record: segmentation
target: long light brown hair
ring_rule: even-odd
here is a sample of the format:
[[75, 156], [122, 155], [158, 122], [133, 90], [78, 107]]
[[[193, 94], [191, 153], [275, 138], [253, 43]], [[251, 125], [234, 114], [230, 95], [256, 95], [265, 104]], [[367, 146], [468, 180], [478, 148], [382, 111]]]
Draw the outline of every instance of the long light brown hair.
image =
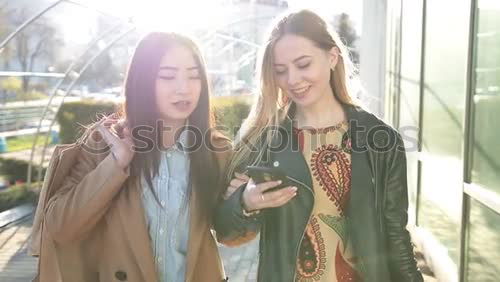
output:
[[330, 84], [336, 100], [343, 104], [351, 105], [355, 103], [349, 94], [348, 83], [354, 69], [347, 49], [337, 35], [320, 16], [308, 10], [302, 10], [297, 12], [290, 13], [282, 18], [273, 28], [260, 56], [260, 91], [248, 117], [244, 122], [235, 142], [235, 152], [227, 170], [226, 180], [228, 181], [232, 178], [235, 171], [241, 170], [242, 166], [246, 164], [255, 164], [262, 158], [263, 152], [252, 152], [250, 148], [263, 148], [272, 140], [275, 130], [267, 131], [266, 128], [277, 128], [288, 115], [292, 105], [292, 101], [286, 97], [282, 90], [278, 86], [273, 66], [274, 62], [273, 54], [274, 46], [285, 34], [292, 34], [301, 36], [310, 40], [319, 48], [329, 52], [334, 46], [338, 48], [340, 52], [339, 60], [334, 69], [330, 71]]

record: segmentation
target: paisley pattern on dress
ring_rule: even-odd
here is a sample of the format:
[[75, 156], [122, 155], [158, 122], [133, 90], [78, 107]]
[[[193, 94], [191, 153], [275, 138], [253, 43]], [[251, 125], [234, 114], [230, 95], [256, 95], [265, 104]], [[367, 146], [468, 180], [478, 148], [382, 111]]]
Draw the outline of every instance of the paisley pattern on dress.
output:
[[349, 282], [362, 282], [363, 265], [355, 256], [352, 249], [352, 243], [349, 239], [347, 224], [347, 219], [345, 215], [349, 201], [351, 185], [351, 160], [352, 146], [348, 131], [348, 125], [345, 121], [334, 126], [316, 129], [295, 129], [294, 134], [303, 155], [309, 167], [313, 182], [313, 189], [315, 196], [311, 219], [308, 223], [301, 243], [296, 261], [296, 281]]
[[333, 201], [336, 206], [340, 211], [340, 215], [344, 217], [344, 212], [346, 211], [349, 198], [349, 193], [351, 185], [351, 166], [350, 159], [342, 149], [340, 146], [330, 144], [328, 145], [323, 145], [316, 149], [311, 158], [311, 168], [313, 176], [317, 181], [321, 187], [327, 194], [330, 200]]
[[[338, 282], [361, 282], [363, 281], [356, 270], [345, 260], [341, 253], [340, 248], [340, 241], [337, 245], [335, 259], [335, 265], [336, 277]], [[356, 261], [352, 261], [353, 265]]]
[[320, 230], [317, 218], [313, 216], [308, 225], [299, 250], [299, 255], [297, 258], [297, 274], [296, 281], [319, 281], [325, 270], [326, 256], [325, 244]]
[[345, 250], [348, 242], [347, 225], [345, 217], [328, 215], [326, 214], [321, 213], [317, 215], [327, 226], [333, 229], [340, 238], [344, 247], [344, 252]]

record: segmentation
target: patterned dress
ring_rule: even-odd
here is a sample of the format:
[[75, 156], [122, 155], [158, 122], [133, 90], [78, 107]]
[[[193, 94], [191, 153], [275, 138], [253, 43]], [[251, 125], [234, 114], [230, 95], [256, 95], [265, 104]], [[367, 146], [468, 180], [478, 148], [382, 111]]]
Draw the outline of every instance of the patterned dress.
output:
[[348, 205], [351, 185], [351, 143], [346, 133], [348, 126], [347, 121], [334, 126], [320, 129], [294, 129], [294, 133], [297, 134], [301, 150], [310, 170], [313, 182], [313, 188], [315, 195], [315, 201], [312, 214], [303, 238], [296, 263], [296, 281], [314, 281], [343, 282], [352, 281], [361, 282], [360, 271], [356, 268], [360, 265], [353, 256], [352, 249], [347, 232], [345, 213]]

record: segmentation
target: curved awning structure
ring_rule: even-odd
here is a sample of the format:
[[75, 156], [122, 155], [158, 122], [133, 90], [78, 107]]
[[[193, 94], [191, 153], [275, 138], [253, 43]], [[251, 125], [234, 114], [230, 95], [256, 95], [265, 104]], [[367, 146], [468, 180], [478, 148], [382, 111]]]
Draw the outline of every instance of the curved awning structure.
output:
[[[129, 58], [138, 39], [149, 30], [172, 30], [188, 34], [198, 41], [205, 56], [215, 95], [227, 95], [238, 89], [249, 91], [258, 86], [253, 77], [257, 54], [272, 19], [286, 10], [289, 2], [301, 2], [280, 0], [222, 0], [204, 1], [186, 0], [173, 2], [153, 0], [131, 1], [108, 0], [104, 1], [94, 0], [40, 0], [36, 1], [16, 0], [15, 5], [29, 8], [20, 22], [0, 41], [0, 52], [7, 52], [9, 47], [16, 43], [16, 38], [29, 35], [23, 33], [30, 28], [48, 20], [57, 22], [57, 29], [70, 41], [76, 41], [71, 47], [58, 45], [53, 47], [63, 49], [60, 55], [68, 59], [64, 67], [54, 68], [59, 58], [49, 63], [48, 71], [29, 69], [0, 69], [0, 78], [13, 77], [42, 80], [50, 85], [47, 102], [41, 111], [31, 152], [27, 178], [29, 183], [33, 181], [32, 165], [36, 161], [42, 166], [57, 112], [68, 95], [77, 96], [84, 94], [86, 76], [104, 56], [109, 56], [108, 60], [119, 60], [121, 66], [109, 72], [124, 73]], [[36, 150], [41, 150], [41, 160], [35, 160]], [[42, 177], [40, 168], [36, 176], [37, 181]], [[110, 89], [118, 85], [105, 85]], [[361, 4], [361, 0], [354, 6]]]
[[[18, 71], [4, 70], [0, 71], [0, 77], [33, 77], [50, 80], [52, 85], [47, 102], [43, 109], [38, 125], [30, 156], [30, 163], [27, 174], [28, 184], [33, 180], [32, 166], [35, 162], [35, 151], [41, 149], [40, 168], [45, 159], [46, 151], [50, 138], [51, 130], [55, 123], [56, 114], [67, 96], [81, 83], [81, 79], [92, 64], [104, 54], [111, 51], [116, 44], [129, 38], [129, 57], [136, 40], [148, 29], [159, 29], [146, 25], [154, 22], [154, 17], [148, 17], [148, 13], [154, 12], [154, 7], [150, 7], [141, 13], [142, 17], [135, 17], [129, 13], [138, 7], [149, 7], [143, 3], [138, 6], [129, 5], [124, 13], [117, 13], [117, 9], [129, 2], [109, 0], [109, 6], [99, 7], [99, 1], [88, 1], [58, 0], [41, 7], [21, 23], [0, 42], [0, 52], [4, 51], [17, 37], [22, 35], [25, 30], [48, 15], [52, 16], [71, 10], [73, 14], [78, 10], [85, 11], [98, 20], [106, 19], [106, 28], [96, 33], [77, 54], [72, 54], [72, 60], [63, 72]], [[283, 5], [258, 7], [253, 3], [239, 5], [227, 6], [227, 1], [215, 1], [219, 4], [208, 4], [211, 12], [219, 14], [219, 17], [210, 19], [210, 15], [201, 6], [194, 14], [205, 15], [204, 19], [197, 18], [198, 25], [186, 24], [190, 20], [181, 14], [174, 18], [180, 25], [178, 29], [199, 39], [207, 59], [209, 71], [212, 75], [224, 77], [223, 84], [219, 89], [230, 91], [238, 83], [237, 72], [246, 67], [253, 69], [257, 52], [259, 48], [260, 35], [267, 24], [273, 17], [285, 9]], [[165, 23], [165, 29], [176, 30], [170, 26], [176, 24], [171, 20], [166, 22], [160, 18], [156, 18], [160, 24]], [[192, 2], [188, 0], [180, 9], [190, 9], [189, 13], [193, 15]], [[253, 35], [242, 34], [247, 28], [253, 28]], [[169, 3], [159, 5], [159, 8], [169, 8]], [[36, 175], [37, 180], [41, 179], [41, 168]], [[176, 10], [164, 15], [175, 15]], [[224, 13], [231, 15], [226, 17], [220, 17]], [[40, 149], [39, 143], [39, 138], [43, 141]], [[47, 126], [49, 127], [42, 130], [42, 125]], [[144, 18], [148, 19], [148, 23], [144, 23]], [[235, 16], [242, 16], [234, 21]], [[64, 28], [68, 23], [62, 22]], [[223, 56], [223, 60], [215, 60]], [[224, 61], [225, 63], [210, 63]], [[148, 1], [157, 3], [162, 1]], [[252, 86], [250, 81], [248, 87]]]

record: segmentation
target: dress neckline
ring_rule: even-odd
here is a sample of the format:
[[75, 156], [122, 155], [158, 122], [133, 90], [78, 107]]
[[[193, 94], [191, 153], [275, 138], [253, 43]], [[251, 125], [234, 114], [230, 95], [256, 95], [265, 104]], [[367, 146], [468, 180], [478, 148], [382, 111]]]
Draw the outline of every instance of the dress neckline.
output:
[[310, 133], [311, 134], [322, 134], [332, 132], [337, 130], [341, 128], [348, 123], [346, 122], [348, 121], [344, 120], [334, 125], [329, 126], [320, 128], [314, 128], [310, 127], [302, 128], [298, 128], [294, 126], [293, 125], [293, 130], [295, 133], [306, 132]]

